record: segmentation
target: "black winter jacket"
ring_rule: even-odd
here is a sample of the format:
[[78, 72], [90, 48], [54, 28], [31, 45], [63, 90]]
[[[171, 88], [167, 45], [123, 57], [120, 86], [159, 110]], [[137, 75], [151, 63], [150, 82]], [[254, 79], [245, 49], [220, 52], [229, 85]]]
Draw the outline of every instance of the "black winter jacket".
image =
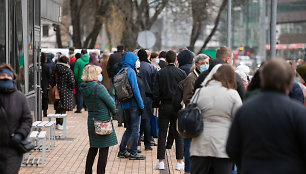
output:
[[226, 152], [233, 161], [240, 165], [241, 173], [250, 174], [286, 174], [290, 173], [295, 174], [306, 174], [306, 116], [306, 108], [300, 103], [291, 99], [285, 94], [269, 91], [265, 91], [245, 101], [242, 107], [237, 110], [236, 114], [229, 133], [226, 149]]
[[117, 52], [115, 53], [110, 55], [107, 65], [107, 72], [110, 78], [113, 78], [115, 74], [113, 73], [113, 69], [114, 65], [119, 63], [120, 62], [121, 62], [123, 56], [123, 52]]
[[51, 68], [50, 67], [47, 63], [42, 63], [42, 67], [41, 86], [43, 90], [47, 90], [45, 89], [49, 87], [49, 83], [52, 72]]
[[176, 67], [172, 64], [170, 64], [165, 68], [164, 68], [157, 72], [156, 79], [154, 84], [153, 93], [153, 107], [158, 107], [160, 103], [163, 104], [167, 104], [165, 103], [171, 104], [172, 100], [175, 95], [176, 89], [180, 81], [184, 80], [186, 77], [186, 73], [182, 70]]

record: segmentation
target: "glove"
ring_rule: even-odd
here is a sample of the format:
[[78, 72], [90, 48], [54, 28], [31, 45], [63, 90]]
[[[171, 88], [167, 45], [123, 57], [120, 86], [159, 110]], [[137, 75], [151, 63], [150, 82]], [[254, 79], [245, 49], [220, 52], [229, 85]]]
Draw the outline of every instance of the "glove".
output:
[[17, 133], [18, 134], [13, 134], [15, 135], [11, 137], [11, 143], [13, 147], [18, 147], [23, 138], [23, 136], [22, 135]]
[[143, 115], [144, 111], [144, 109], [140, 109], [140, 115]]

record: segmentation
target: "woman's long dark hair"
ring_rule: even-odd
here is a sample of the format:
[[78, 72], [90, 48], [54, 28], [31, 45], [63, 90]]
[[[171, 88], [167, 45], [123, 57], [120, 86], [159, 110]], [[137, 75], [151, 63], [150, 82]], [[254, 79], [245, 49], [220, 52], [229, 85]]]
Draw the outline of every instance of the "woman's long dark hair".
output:
[[205, 86], [207, 86], [208, 85], [210, 81], [215, 80], [220, 81], [223, 87], [230, 89], [234, 89], [236, 90], [237, 88], [236, 75], [233, 69], [230, 65], [221, 65], [216, 72], [212, 77], [206, 84]]

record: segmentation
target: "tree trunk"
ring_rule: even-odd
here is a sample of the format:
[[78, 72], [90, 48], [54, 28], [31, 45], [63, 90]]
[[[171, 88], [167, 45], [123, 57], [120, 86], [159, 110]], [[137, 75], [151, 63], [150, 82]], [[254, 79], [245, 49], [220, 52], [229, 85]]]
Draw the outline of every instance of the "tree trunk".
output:
[[95, 14], [95, 23], [93, 28], [89, 35], [87, 37], [85, 41], [83, 46], [86, 48], [90, 48], [91, 49], [95, 48], [96, 41], [99, 34], [102, 28], [102, 23], [103, 25], [104, 18], [107, 18], [107, 9], [109, 9], [110, 8], [111, 0], [102, 0], [104, 1], [97, 0], [96, 3], [97, 8]]
[[203, 49], [205, 49], [207, 45], [217, 30], [218, 28], [219, 22], [221, 18], [221, 15], [227, 4], [227, 0], [223, 0], [222, 4], [219, 9], [218, 14], [215, 20], [213, 29], [212, 30], [209, 35], [206, 39], [203, 45], [197, 54], [200, 54], [201, 53]]
[[80, 23], [80, 13], [82, 6], [81, 4], [79, 7], [77, 0], [70, 0], [70, 5], [71, 19], [71, 23], [73, 27], [73, 34], [72, 38], [74, 47], [79, 49], [82, 48], [81, 40]]
[[202, 33], [202, 29], [203, 23], [207, 15], [207, 4], [208, 4], [210, 0], [191, 0], [192, 19], [193, 19], [192, 31], [190, 39], [189, 49], [192, 51], [194, 51], [195, 43], [201, 34]]
[[56, 37], [57, 47], [59, 48], [63, 48], [61, 36], [61, 32], [60, 25], [54, 25], [54, 26], [56, 30]]

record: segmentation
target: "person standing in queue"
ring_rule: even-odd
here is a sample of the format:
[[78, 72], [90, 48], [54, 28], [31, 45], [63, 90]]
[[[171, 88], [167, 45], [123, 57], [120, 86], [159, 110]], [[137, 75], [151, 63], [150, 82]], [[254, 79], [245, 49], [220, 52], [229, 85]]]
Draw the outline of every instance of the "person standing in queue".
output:
[[[177, 158], [176, 170], [184, 170], [183, 153], [184, 153], [183, 140], [179, 135], [176, 129], [176, 124], [177, 116], [173, 110], [174, 109], [171, 104], [172, 99], [175, 93], [176, 88], [180, 82], [186, 78], [186, 73], [182, 70], [178, 68], [174, 65], [177, 60], [176, 53], [170, 50], [166, 54], [166, 60], [168, 64], [166, 67], [157, 72], [156, 79], [154, 84], [153, 93], [153, 107], [159, 107], [159, 114], [158, 125], [159, 129], [158, 142], [158, 149], [157, 158], [158, 160], [154, 169], [161, 170], [165, 169], [165, 162], [164, 164], [165, 156], [165, 152], [166, 148], [165, 146], [168, 129], [173, 131], [176, 144], [176, 160]], [[170, 122], [170, 127], [168, 126]]]

